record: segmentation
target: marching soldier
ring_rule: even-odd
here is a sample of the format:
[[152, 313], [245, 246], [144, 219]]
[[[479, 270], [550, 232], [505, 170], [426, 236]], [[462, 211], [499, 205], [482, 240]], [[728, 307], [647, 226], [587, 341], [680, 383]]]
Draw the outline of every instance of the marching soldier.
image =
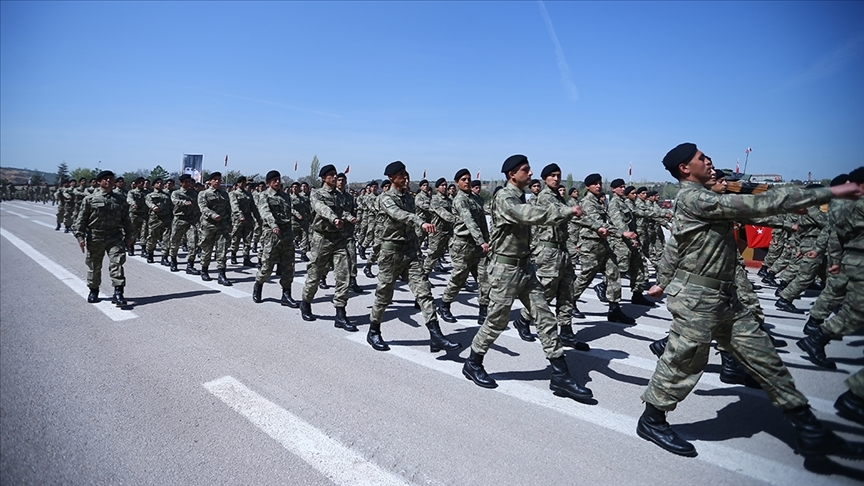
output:
[[142, 232], [146, 221], [148, 217], [148, 207], [146, 203], [146, 194], [143, 189], [145, 178], [139, 177], [132, 183], [132, 188], [126, 195], [127, 204], [129, 205], [130, 219], [132, 225], [133, 231], [132, 235], [133, 243], [130, 247], [128, 253], [130, 256], [134, 256], [134, 243], [141, 236], [141, 244], [142, 252], [146, 254], [146, 241], [143, 237]]
[[179, 177], [181, 187], [172, 192], [171, 199], [172, 199], [174, 216], [172, 224], [170, 251], [170, 271], [175, 272], [179, 271], [177, 259], [181, 244], [185, 236], [188, 248], [186, 273], [192, 275], [200, 275], [199, 271], [194, 268], [194, 264], [198, 242], [198, 225], [201, 215], [198, 203], [198, 193], [193, 189], [194, 179], [188, 174], [184, 174]]
[[[157, 241], [161, 240], [168, 229], [168, 224], [170, 224], [171, 214], [170, 196], [166, 194], [162, 191], [162, 179], [157, 177], [152, 183], [152, 191], [145, 198], [145, 202], [150, 211], [148, 221], [148, 231], [146, 247], [147, 263], [154, 263], [154, 257]], [[162, 250], [162, 261], [168, 264], [169, 248], [167, 245], [163, 245]]]
[[429, 252], [423, 265], [423, 272], [427, 276], [434, 270], [441, 272], [445, 271], [440, 261], [448, 246], [453, 224], [457, 220], [452, 210], [452, 202], [447, 193], [447, 182], [445, 178], [440, 178], [435, 182], [436, 193], [432, 196], [430, 205], [431, 223], [436, 227], [436, 232], [429, 236]]
[[199, 226], [201, 232], [199, 245], [202, 252], [202, 262], [201, 277], [203, 281], [209, 281], [213, 279], [209, 274], [209, 266], [215, 246], [218, 277], [217, 283], [224, 286], [232, 286], [226, 275], [228, 237], [230, 229], [231, 213], [229, 197], [226, 191], [221, 188], [222, 177], [220, 172], [215, 172], [210, 175], [207, 189], [198, 194], [198, 204], [201, 214]]
[[263, 285], [272, 273], [274, 266], [278, 264], [280, 268], [280, 285], [282, 290], [281, 305], [296, 309], [300, 305], [291, 296], [295, 265], [295, 255], [294, 236], [292, 232], [292, 217], [291, 198], [282, 191], [281, 174], [275, 170], [270, 170], [265, 177], [268, 188], [259, 195], [258, 204], [258, 211], [261, 218], [262, 226], [261, 248], [259, 255], [260, 267], [256, 275], [252, 298], [255, 303], [262, 303]]
[[233, 227], [231, 234], [231, 264], [237, 264], [237, 251], [242, 240], [244, 254], [243, 265], [249, 267], [253, 266], [251, 259], [251, 236], [255, 226], [260, 218], [252, 194], [246, 189], [247, 181], [246, 176], [242, 176], [237, 179], [235, 187], [229, 194]]
[[356, 230], [360, 217], [356, 215], [357, 207], [354, 196], [347, 189], [347, 176], [343, 173], [338, 173], [336, 179], [336, 187], [346, 196], [342, 199], [343, 207], [343, 215], [348, 214], [352, 215], [356, 221], [352, 223], [350, 217], [344, 219], [345, 224], [343, 230], [346, 236], [349, 240], [347, 250], [349, 262], [349, 290], [355, 293], [360, 294], [364, 293], [357, 283], [357, 246], [355, 238]]
[[[62, 223], [66, 217], [67, 194], [65, 189], [68, 187], [69, 181], [65, 180], [62, 180], [58, 189], [56, 193], [56, 197], [58, 201], [58, 206], [57, 210], [56, 223], [55, 231], [59, 231]], [[3, 185], [4, 189], [7, 186]]]
[[612, 223], [616, 230], [609, 239], [610, 245], [616, 256], [620, 275], [628, 274], [630, 278], [631, 298], [631, 304], [654, 307], [654, 303], [643, 296], [642, 284], [647, 281], [646, 272], [639, 247], [639, 240], [636, 232], [637, 222], [629, 200], [624, 196], [625, 184], [623, 179], [617, 178], [611, 182], [612, 195], [607, 209]]
[[370, 207], [375, 216], [375, 222], [373, 226], [370, 226], [370, 231], [367, 237], [368, 241], [372, 246], [372, 252], [364, 268], [364, 274], [369, 278], [376, 278], [371, 270], [371, 266], [377, 263], [381, 247], [381, 241], [379, 237], [379, 233], [387, 216], [382, 210], [380, 206], [381, 196], [391, 188], [391, 183], [388, 179], [381, 183], [381, 193], [376, 195], [370, 202]]

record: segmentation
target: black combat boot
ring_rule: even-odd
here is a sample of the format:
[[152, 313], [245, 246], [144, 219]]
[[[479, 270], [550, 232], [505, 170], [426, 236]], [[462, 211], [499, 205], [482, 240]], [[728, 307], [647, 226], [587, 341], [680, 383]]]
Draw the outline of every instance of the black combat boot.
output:
[[486, 388], [496, 388], [498, 383], [488, 375], [483, 365], [483, 361], [484, 355], [478, 354], [472, 349], [463, 366], [462, 372], [465, 377], [474, 382], [478, 386]]
[[366, 260], [367, 258], [366, 252], [366, 248], [362, 246], [358, 246], [358, 255], [361, 259]]
[[99, 289], [97, 288], [90, 288], [90, 291], [86, 301], [89, 303], [95, 303], [99, 302], [99, 296], [98, 298]]
[[200, 275], [200, 271], [194, 268], [194, 262], [192, 261], [187, 261], [187, 266], [185, 272], [190, 275]]
[[781, 297], [776, 301], [775, 306], [777, 309], [792, 313], [803, 314], [805, 311], [794, 306], [792, 302], [785, 299]]
[[65, 227], [64, 228], [64, 233], [68, 233], [70, 232], [70, 228], [67, 226]]
[[308, 321], [315, 321], [316, 319], [312, 312], [311, 307], [311, 302], [301, 301], [300, 304], [301, 316], [303, 320]]
[[55, 231], [59, 231], [61, 226], [60, 224], [57, 224], [55, 230]]
[[114, 287], [114, 293], [112, 297], [112, 301], [116, 306], [121, 307], [128, 305], [128, 304], [124, 297], [124, 287]]
[[573, 318], [584, 319], [586, 318], [585, 314], [581, 312], [575, 304], [573, 306], [572, 313]]
[[835, 362], [827, 358], [824, 347], [831, 341], [832, 337], [825, 333], [820, 327], [815, 333], [800, 340], [796, 343], [799, 348], [807, 353], [810, 361], [819, 366], [829, 369], [836, 369], [837, 366]]
[[432, 320], [425, 325], [429, 331], [430, 337], [430, 352], [434, 353], [442, 350], [449, 351], [460, 349], [463, 345], [449, 340], [443, 335], [437, 320]]
[[607, 286], [603, 281], [593, 286], [599, 300], [604, 303], [608, 303], [608, 300], [606, 296], [606, 292]]
[[[295, 300], [291, 295], [291, 290], [290, 286], [282, 289], [283, 291], [282, 296], [280, 301], [280, 305], [295, 309], [300, 308], [300, 303]], [[311, 312], [311, 303], [310, 305], [310, 314]]]
[[513, 324], [518, 333], [520, 338], [524, 341], [530, 342], [534, 342], [536, 339], [530, 331], [530, 322], [523, 319], [520, 312], [514, 320]]
[[251, 256], [247, 253], [244, 257], [242, 264], [245, 267], [250, 267], [254, 266], [254, 264], [251, 259]]
[[761, 385], [753, 378], [749, 374], [743, 366], [736, 360], [732, 354], [724, 351], [720, 351], [721, 362], [720, 381], [727, 384], [743, 385], [750, 388], [761, 389]]
[[645, 306], [650, 307], [655, 307], [655, 303], [643, 296], [642, 292], [634, 292], [631, 297], [631, 303], [635, 305]]
[[667, 346], [669, 337], [667, 336], [659, 340], [654, 341], [649, 345], [649, 349], [658, 359], [661, 358]]
[[168, 254], [164, 253], [163, 254], [160, 263], [163, 266], [170, 266], [169, 258]]
[[572, 325], [560, 325], [559, 338], [562, 345], [582, 351], [590, 351], [590, 346], [586, 343], [578, 340], [572, 330]]
[[384, 341], [381, 335], [380, 324], [381, 323], [371, 322], [369, 330], [367, 334], [367, 343], [371, 345], [375, 350], [380, 351], [389, 351], [390, 349], [389, 345]]
[[456, 323], [457, 319], [453, 315], [451, 311], [451, 303], [442, 301], [437, 307], [438, 313], [445, 322], [452, 323]]
[[150, 252], [149, 251], [146, 255], [146, 262], [149, 263], [155, 263], [155, 260], [153, 254]]
[[231, 264], [235, 265], [239, 264], [238, 263], [236, 255], [236, 252], [232, 251], [231, 253], [230, 262]]
[[252, 298], [254, 303], [261, 303], [263, 299], [262, 300], [263, 283], [255, 282], [253, 286]]
[[364, 271], [363, 269], [364, 274], [367, 278], [374, 279], [375, 277], [376, 276], [372, 273], [371, 266], [368, 262], [364, 267]]
[[303, 262], [309, 262], [310, 260], [306, 252], [302, 252], [300, 256], [300, 260]]
[[764, 331], [768, 336], [772, 343], [775, 348], [780, 348], [787, 347], [788, 343], [784, 340], [779, 339], [774, 337], [768, 330], [765, 325], [763, 321], [760, 325], [760, 329]]
[[173, 272], [177, 272], [179, 271], [177, 259], [176, 258], [172, 258], [170, 264], [170, 271]]
[[135, 253], [134, 248], [134, 244], [128, 248], [127, 251], [128, 256], [134, 256]]
[[335, 307], [335, 317], [334, 326], [345, 330], [349, 332], [357, 332], [358, 330], [356, 326], [348, 319], [346, 312], [345, 307]]
[[608, 322], [614, 322], [623, 324], [630, 325], [636, 324], [636, 320], [630, 317], [625, 314], [618, 303], [609, 303], [609, 310], [607, 318]]
[[362, 294], [364, 293], [363, 289], [359, 286], [357, 282], [356, 277], [350, 277], [349, 280], [349, 290], [357, 294]]
[[864, 459], [864, 444], [857, 442], [848, 442], [825, 427], [823, 423], [816, 418], [808, 406], [804, 406], [785, 411], [786, 417], [791, 421], [796, 433], [796, 444], [798, 453], [805, 457], [822, 457], [828, 455], [838, 456], [849, 459]]
[[765, 265], [763, 264], [757, 274], [759, 277], [764, 278], [768, 276], [768, 274], [769, 268]]
[[212, 277], [209, 274], [209, 269], [206, 267], [202, 267], [200, 273], [202, 281], [212, 281]]
[[319, 289], [325, 290], [329, 288], [329, 287], [326, 280], [326, 276], [322, 276], [319, 283]]
[[864, 426], [864, 399], [856, 395], [850, 390], [849, 390], [839, 396], [835, 402], [834, 406], [840, 416], [858, 423]]
[[[778, 286], [775, 290], [774, 295], [779, 298], [781, 297], [781, 292], [788, 286], [788, 282], [782, 281], [780, 281]], [[790, 300], [790, 304], [791, 306], [791, 302]]]
[[812, 336], [818, 332], [819, 328], [824, 321], [825, 320], [813, 318], [811, 314], [804, 326], [803, 331], [807, 336]]
[[488, 305], [484, 305], [480, 304], [479, 306], [478, 315], [478, 324], [482, 325], [485, 321], [488, 315]]
[[550, 388], [556, 396], [566, 397], [580, 402], [587, 403], [592, 402], [593, 393], [587, 388], [580, 385], [571, 376], [564, 356], [559, 356], [561, 357], [549, 359], [552, 366], [552, 376], [550, 382]]
[[694, 446], [690, 443], [678, 436], [666, 420], [666, 413], [647, 402], [645, 410], [638, 420], [637, 429], [637, 435], [642, 438], [652, 442], [671, 453], [687, 457], [696, 457], [698, 454]]
[[231, 281], [227, 278], [225, 269], [218, 269], [218, 278], [217, 283], [224, 286], [231, 286], [233, 285]]
[[780, 284], [776, 281], [776, 273], [772, 272], [773, 271], [768, 271], [766, 276], [762, 278], [762, 283], [770, 286], [779, 287]]
[[445, 269], [442, 264], [441, 259], [438, 259], [433, 266], [433, 270], [441, 273], [445, 272]]

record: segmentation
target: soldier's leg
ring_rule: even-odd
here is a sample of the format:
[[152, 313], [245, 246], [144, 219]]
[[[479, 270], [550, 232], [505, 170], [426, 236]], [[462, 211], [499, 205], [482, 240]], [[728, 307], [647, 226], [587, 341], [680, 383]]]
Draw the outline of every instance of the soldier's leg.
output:
[[621, 297], [621, 280], [617, 258], [608, 244], [600, 244], [604, 251], [600, 253], [607, 258], [605, 265], [604, 278], [606, 282], [606, 297], [610, 303], [620, 303]]
[[843, 383], [848, 387], [850, 391], [858, 397], [864, 400], [864, 369], [862, 369], [850, 376]]
[[443, 303], [452, 303], [461, 290], [464, 286], [470, 272], [470, 267], [475, 262], [473, 246], [459, 238], [451, 239], [450, 252], [452, 263], [452, 271], [448, 282], [441, 299]]
[[[278, 236], [271, 234], [277, 242], [276, 251], [280, 268], [280, 285], [283, 291], [290, 291], [293, 282], [295, 271], [295, 250], [293, 242], [293, 235], [288, 235], [280, 240]], [[271, 260], [270, 267], [272, 271], [273, 262]]]
[[381, 250], [381, 246], [379, 241], [375, 240], [372, 247], [372, 253], [367, 261], [367, 265], [375, 264], [378, 263]]
[[782, 251], [785, 238], [782, 237], [782, 230], [776, 229], [772, 229], [772, 236], [767, 253], [763, 261], [763, 265], [770, 269], [780, 255]]
[[322, 275], [326, 274], [327, 270], [333, 261], [333, 250], [332, 243], [328, 240], [324, 238], [318, 233], [313, 231], [309, 254], [310, 260], [307, 264], [307, 273], [304, 285], [302, 290], [301, 297], [304, 302], [311, 303], [317, 292]]
[[186, 230], [186, 237], [185, 235], [188, 251], [187, 256], [187, 260], [190, 265], [194, 263], [196, 257], [198, 244], [199, 244], [199, 237], [198, 224], [190, 223]]
[[109, 261], [109, 274], [114, 288], [121, 288], [125, 287], [126, 281], [123, 267], [126, 260], [126, 254], [123, 239], [118, 239], [120, 240], [110, 242], [106, 250]]
[[239, 245], [242, 237], [241, 232], [243, 225], [238, 222], [233, 224], [229, 236], [229, 244], [231, 253], [236, 256], [237, 251], [239, 250]]
[[217, 229], [210, 227], [201, 228], [201, 234], [199, 246], [201, 249], [201, 262], [202, 266], [205, 270], [209, 268], [213, 253], [213, 249], [216, 241]]
[[334, 271], [335, 279], [335, 283], [333, 299], [333, 306], [339, 308], [346, 308], [349, 297], [349, 283], [351, 276], [351, 267], [348, 244], [346, 240], [342, 239], [334, 245], [331, 259]]
[[242, 226], [241, 235], [241, 239], [243, 243], [244, 260], [251, 257], [252, 240], [252, 234], [254, 230], [254, 225], [247, 222]]
[[[530, 272], [519, 296], [523, 304], [527, 302], [531, 312], [531, 318], [537, 329], [537, 334], [547, 359], [554, 359], [563, 355], [563, 348], [558, 337], [558, 323], [547, 302], [547, 290]], [[570, 314], [568, 310], [568, 318]]]
[[423, 273], [427, 275], [431, 274], [437, 260], [444, 254], [446, 238], [446, 235], [441, 233], [437, 233], [430, 235], [428, 244], [429, 252], [422, 266]]
[[477, 274], [479, 289], [478, 304], [485, 306], [490, 304], [490, 294], [491, 288], [488, 271], [489, 262], [487, 255], [477, 250], [478, 259], [477, 260]]
[[161, 241], [162, 255], [168, 255], [170, 248], [170, 242], [172, 234], [173, 217], [165, 221], [163, 225], [164, 230], [162, 236]]
[[172, 235], [170, 245], [170, 257], [172, 262], [177, 260], [179, 249], [184, 235], [186, 235], [189, 223], [178, 218], [174, 218], [172, 225]]
[[402, 273], [403, 269], [402, 261], [403, 255], [395, 251], [382, 249], [380, 252], [380, 258], [378, 272], [378, 281], [375, 292], [375, 300], [370, 311], [370, 321], [373, 323], [380, 323], [383, 314], [385, 310], [392, 302], [395, 282], [398, 277]]
[[580, 271], [573, 285], [573, 299], [575, 303], [593, 280], [601, 265], [607, 263], [599, 257], [604, 250], [598, 240], [586, 239], [582, 239], [579, 253], [580, 263]]
[[409, 256], [410, 260], [408, 264], [408, 281], [409, 287], [421, 309], [425, 324], [438, 320], [434, 306], [434, 298], [431, 289], [430, 283], [421, 262], [422, 262], [418, 247], [417, 253]]
[[91, 237], [86, 243], [85, 263], [88, 269], [87, 276], [87, 286], [91, 289], [99, 289], [101, 282], [101, 274], [103, 263], [103, 259], [106, 253], [107, 247], [106, 243], [102, 240], [93, 240]]
[[790, 302], [800, 297], [803, 292], [814, 282], [825, 262], [825, 255], [820, 255], [815, 258], [810, 258], [805, 255], [798, 260], [797, 274], [794, 275], [794, 279], [790, 280], [788, 285], [780, 292], [780, 297]]
[[349, 278], [357, 278], [357, 256], [356, 241], [352, 235], [347, 244], [346, 249], [347, 256], [348, 260], [348, 272]]
[[485, 355], [490, 347], [507, 326], [510, 316], [513, 301], [520, 294], [523, 283], [523, 276], [524, 270], [516, 266], [498, 263], [489, 267], [490, 299], [487, 317], [472, 340], [471, 350], [478, 355]]
[[56, 223], [58, 230], [61, 225], [63, 221], [65, 214], [64, 206], [60, 205], [57, 210], [56, 217]]
[[[261, 242], [261, 246], [259, 250], [259, 260], [261, 265], [257, 272], [255, 281], [259, 284], [265, 283], [272, 273], [276, 261], [282, 261], [282, 256], [273, 252], [277, 251], [278, 237], [271, 231], [262, 232]], [[293, 239], [288, 243], [293, 249]], [[292, 278], [293, 280], [293, 271]], [[292, 263], [293, 266], [293, 258]]]
[[162, 229], [163, 224], [161, 220], [157, 218], [151, 218], [148, 225], [148, 234], [146, 242], [146, 250], [148, 254], [152, 256], [155, 251], [157, 241], [161, 237], [162, 233], [161, 229]]
[[229, 232], [228, 228], [220, 228], [217, 232], [215, 240], [216, 253], [215, 257], [217, 260], [217, 269], [222, 270], [226, 269], [227, 260], [228, 238]]
[[830, 336], [841, 336], [851, 334], [860, 329], [864, 324], [864, 275], [862, 275], [863, 268], [859, 266], [841, 265], [841, 272], [845, 273], [849, 276], [849, 281], [846, 288], [846, 295], [842, 307], [838, 313], [820, 326], [822, 330]]
[[554, 296], [556, 303], [556, 314], [558, 325], [563, 326], [570, 326], [572, 322], [574, 299], [571, 291], [574, 279], [574, 271], [568, 255], [561, 270], [560, 276], [554, 284]]
[[753, 288], [752, 284], [749, 279], [749, 274], [744, 268], [739, 265], [736, 268], [735, 283], [738, 299], [744, 306], [752, 312], [759, 322], [765, 323], [765, 316], [758, 297]]
[[839, 274], [828, 274], [824, 288], [816, 300], [810, 312], [811, 318], [821, 322], [828, 318], [836, 307], [842, 303], [846, 294], [846, 289], [849, 281], [848, 276], [841, 271]]

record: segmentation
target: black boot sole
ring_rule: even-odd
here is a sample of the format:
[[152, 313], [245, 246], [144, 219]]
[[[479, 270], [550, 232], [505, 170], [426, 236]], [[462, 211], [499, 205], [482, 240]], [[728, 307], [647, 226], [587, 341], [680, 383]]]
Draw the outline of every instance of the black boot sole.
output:
[[653, 443], [661, 448], [666, 451], [680, 456], [687, 457], [698, 457], [698, 452], [694, 450], [692, 452], [688, 451], [680, 451], [668, 448], [646, 433], [644, 433], [641, 429], [637, 427], [637, 435], [645, 440]]
[[467, 372], [463, 368], [463, 376], [474, 383], [476, 385], [484, 388], [491, 389], [497, 388], [498, 384], [493, 381], [492, 383], [484, 382], [480, 382], [476, 380]]

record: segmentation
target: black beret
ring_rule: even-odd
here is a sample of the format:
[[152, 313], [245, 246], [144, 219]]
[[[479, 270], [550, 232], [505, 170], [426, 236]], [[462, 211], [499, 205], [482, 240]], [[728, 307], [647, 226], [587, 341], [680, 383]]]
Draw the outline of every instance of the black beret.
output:
[[569, 193], [571, 196], [574, 192], [577, 193], [578, 193], [578, 188], [574, 186], [570, 189]]
[[281, 175], [278, 170], [277, 172], [276, 170], [272, 170], [267, 173], [266, 177], [266, 181], [268, 184], [271, 180], [276, 179], [281, 179]]
[[592, 173], [585, 177], [584, 182], [586, 186], [592, 185], [602, 180], [602, 178], [600, 174], [596, 173]]
[[647, 191], [647, 187], [642, 186], [637, 189], [636, 190], [637, 194], [639, 194]]
[[850, 172], [849, 175], [848, 181], [860, 184], [864, 183], [864, 165]]
[[160, 177], [158, 177], [152, 180], [151, 184], [160, 183], [164, 180]]
[[240, 176], [235, 182], [236, 184], [243, 183], [247, 182], [248, 179], [244, 176]]
[[541, 172], [541, 178], [544, 179], [546, 178], [554, 172], [559, 172], [560, 174], [561, 170], [560, 167], [555, 163], [551, 163], [544, 167]]
[[841, 185], [849, 181], [849, 175], [847, 174], [841, 174], [831, 180], [830, 185], [830, 187], [834, 187], [840, 185]]
[[611, 180], [610, 187], [612, 188], [616, 188], [625, 185], [625, 181], [621, 178], [617, 178], [612, 181]]
[[406, 170], [404, 163], [400, 161], [394, 161], [387, 165], [384, 171], [384, 175], [387, 176], [395, 175], [398, 172]]
[[505, 161], [502, 166], [502, 173], [506, 174], [522, 165], [528, 163], [528, 160], [526, 156], [519, 154], [508, 157]]
[[124, 177], [120, 176], [115, 179], [115, 181], [122, 181], [126, 182], [125, 181]]
[[114, 177], [115, 174], [111, 171], [107, 170], [102, 170], [104, 171], [99, 172], [94, 180], [99, 181], [109, 177]]
[[419, 183], [420, 186], [427, 185], [428, 185], [428, 180], [424, 179], [422, 179]]
[[188, 174], [184, 174], [179, 177], [179, 182], [181, 182], [181, 183], [186, 180], [190, 180], [193, 178]]
[[342, 178], [347, 180], [347, 178], [346, 174], [342, 173], [338, 173], [336, 176], [337, 179]]
[[434, 187], [437, 188], [441, 186], [442, 185], [446, 185], [447, 183], [446, 179], [442, 177], [443, 178], [440, 178], [435, 182]]
[[821, 183], [811, 183], [806, 186], [807, 189], [819, 188], [824, 187]]
[[168, 179], [163, 182], [166, 184], [172, 183], [176, 182], [172, 179]]
[[[136, 184], [140, 182], [142, 182], [146, 180], [144, 177], [140, 177], [140, 176], [134, 180], [135, 185]], [[63, 182], [69, 182], [67, 181], [63, 180], [65, 181]]]
[[668, 170], [677, 170], [678, 166], [683, 163], [688, 163], [693, 157], [697, 150], [697, 146], [692, 143], [681, 143], [667, 153], [663, 160], [664, 167]]
[[480, 187], [481, 185], [481, 181], [477, 179], [475, 179], [471, 181], [471, 187]]
[[384, 187], [391, 186], [391, 182], [388, 180], [384, 180], [381, 185], [382, 189]]
[[658, 192], [653, 190], [647, 192], [647, 196], [650, 197], [658, 194]]
[[221, 178], [222, 176], [222, 175], [219, 171], [211, 173], [208, 179], [208, 181], [213, 180], [217, 178]]
[[377, 180], [373, 180], [368, 184], [371, 186], [378, 186], [379, 184]]
[[463, 168], [456, 172], [456, 173], [454, 177], [454, 181], [456, 181], [460, 180], [463, 176], [468, 175], [470, 176], [470, 172], [467, 168]]
[[624, 195], [628, 195], [634, 191], [635, 191], [635, 187], [633, 186], [627, 186], [624, 191]]
[[319, 170], [319, 177], [324, 177], [327, 173], [331, 171], [336, 172], [336, 170], [335, 166], [331, 164], [328, 164], [324, 166]]

